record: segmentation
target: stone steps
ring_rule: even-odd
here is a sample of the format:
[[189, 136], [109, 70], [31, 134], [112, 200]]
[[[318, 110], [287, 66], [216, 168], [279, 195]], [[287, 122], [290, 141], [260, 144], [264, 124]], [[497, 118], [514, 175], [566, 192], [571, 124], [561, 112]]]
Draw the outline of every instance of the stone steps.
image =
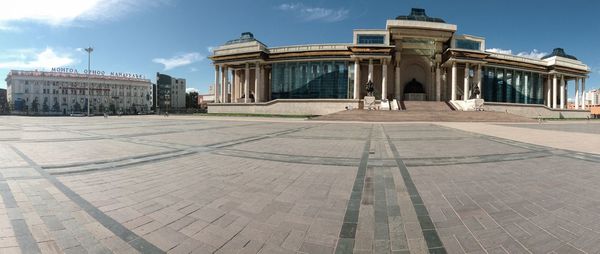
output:
[[436, 110], [426, 111], [410, 110], [408, 109], [404, 111], [381, 111], [353, 110], [343, 111], [314, 118], [312, 120], [343, 121], [354, 121], [377, 122], [536, 122], [532, 119], [503, 112], [477, 111], [468, 111]]

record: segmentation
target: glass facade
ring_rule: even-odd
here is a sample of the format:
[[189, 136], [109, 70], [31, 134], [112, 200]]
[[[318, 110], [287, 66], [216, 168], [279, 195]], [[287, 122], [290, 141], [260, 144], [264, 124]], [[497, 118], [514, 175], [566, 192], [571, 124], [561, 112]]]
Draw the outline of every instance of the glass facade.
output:
[[543, 104], [543, 79], [539, 73], [502, 68], [488, 67], [483, 67], [483, 74], [482, 83], [483, 89], [483, 96], [484, 100], [492, 102], [522, 103], [527, 104]]
[[385, 36], [383, 35], [357, 35], [358, 37], [358, 44], [384, 44], [384, 40]]
[[457, 48], [473, 50], [481, 50], [481, 43], [477, 41], [462, 39], [456, 39], [456, 46]]
[[297, 62], [275, 63], [272, 66], [272, 84], [271, 89], [272, 99], [343, 99], [350, 98], [349, 82], [348, 75], [348, 63], [343, 61], [324, 61], [320, 62], [312, 61], [310, 62]]

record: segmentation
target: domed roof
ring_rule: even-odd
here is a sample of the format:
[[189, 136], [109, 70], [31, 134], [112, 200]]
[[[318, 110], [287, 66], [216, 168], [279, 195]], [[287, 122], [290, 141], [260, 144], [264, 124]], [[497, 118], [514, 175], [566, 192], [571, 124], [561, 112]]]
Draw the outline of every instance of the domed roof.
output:
[[404, 15], [396, 17], [396, 20], [405, 20], [422, 21], [429, 22], [446, 23], [443, 19], [439, 18], [430, 17], [425, 13], [425, 9], [417, 8], [412, 8], [410, 14], [405, 16]]
[[556, 56], [567, 58], [575, 60], [579, 60], [577, 58], [571, 55], [566, 54], [563, 48], [555, 48], [552, 53], [541, 58], [542, 60], [548, 58]]
[[243, 32], [240, 37], [240, 38], [227, 41], [225, 44], [225, 45], [229, 45], [234, 44], [248, 42], [255, 41], [259, 41], [255, 39], [253, 34], [250, 32]]

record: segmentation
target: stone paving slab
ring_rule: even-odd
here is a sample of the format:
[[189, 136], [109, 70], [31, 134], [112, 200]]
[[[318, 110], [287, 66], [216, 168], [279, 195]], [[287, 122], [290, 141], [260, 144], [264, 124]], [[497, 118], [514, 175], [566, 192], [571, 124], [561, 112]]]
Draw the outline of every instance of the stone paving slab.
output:
[[586, 128], [573, 125], [537, 128], [522, 125], [406, 123], [402, 124], [336, 123], [274, 119], [170, 117], [137, 117], [101, 118], [44, 118], [0, 117], [0, 133], [10, 132], [16, 138], [0, 140], [0, 253], [357, 253], [596, 253], [600, 251], [600, 223], [595, 222], [600, 212], [600, 192], [595, 189], [600, 176], [596, 171], [600, 162], [591, 152], [590, 145], [578, 150], [563, 150], [571, 145], [555, 145], [568, 140], [595, 142]]

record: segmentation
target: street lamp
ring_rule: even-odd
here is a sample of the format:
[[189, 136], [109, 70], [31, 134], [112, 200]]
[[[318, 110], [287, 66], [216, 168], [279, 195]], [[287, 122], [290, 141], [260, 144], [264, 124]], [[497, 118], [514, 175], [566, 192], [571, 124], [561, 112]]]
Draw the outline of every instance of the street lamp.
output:
[[85, 48], [86, 53], [87, 51], [88, 53], [88, 83], [87, 106], [87, 116], [90, 117], [90, 85], [91, 87], [90, 80], [90, 73], [91, 75], [90, 66], [91, 54], [93, 50], [94, 49], [90, 46], [91, 47]]

